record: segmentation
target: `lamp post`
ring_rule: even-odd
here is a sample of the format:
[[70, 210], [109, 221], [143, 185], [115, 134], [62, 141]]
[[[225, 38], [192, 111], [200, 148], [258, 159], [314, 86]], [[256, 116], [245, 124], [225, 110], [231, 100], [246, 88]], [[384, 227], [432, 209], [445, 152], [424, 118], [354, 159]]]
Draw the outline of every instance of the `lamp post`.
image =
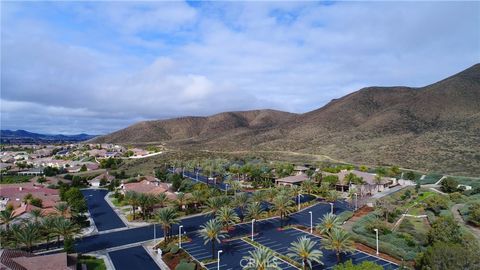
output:
[[228, 184], [225, 184], [225, 190], [227, 196], [228, 194]]
[[156, 240], [156, 225], [154, 222], [153, 226], [154, 236], [154, 243]]
[[217, 270], [221, 269], [220, 268], [220, 254], [224, 251], [222, 250], [218, 250], [217, 255]]
[[358, 209], [358, 194], [356, 193], [354, 193], [355, 197], [355, 211], [359, 210]]
[[181, 236], [182, 238], [181, 233], [181, 231], [183, 227], [183, 225], [180, 225], [179, 227], [179, 231], [178, 235], [179, 239], [179, 248], [181, 248], [182, 241]]
[[313, 231], [313, 215], [312, 211], [309, 211], [310, 217], [310, 232], [312, 235]]
[[334, 208], [334, 204], [331, 202], [329, 203], [331, 207], [331, 214], [333, 214]]
[[256, 220], [254, 219], [252, 219], [251, 224], [251, 238], [252, 242], [254, 238], [254, 224]]
[[302, 210], [301, 209], [300, 200], [300, 198], [304, 196], [302, 194], [298, 194], [298, 211]]
[[199, 172], [197, 170], [196, 175], [196, 179], [198, 183], [199, 180], [198, 175], [199, 177]]
[[376, 233], [376, 254], [378, 257], [379, 253], [379, 233], [378, 229], [375, 228], [374, 230]]

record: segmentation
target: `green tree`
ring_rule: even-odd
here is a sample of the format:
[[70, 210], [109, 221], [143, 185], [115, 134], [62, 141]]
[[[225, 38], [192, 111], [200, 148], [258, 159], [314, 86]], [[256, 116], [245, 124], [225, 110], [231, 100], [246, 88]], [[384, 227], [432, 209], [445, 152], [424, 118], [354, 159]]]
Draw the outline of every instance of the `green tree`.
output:
[[162, 225], [164, 234], [164, 238], [166, 242], [168, 242], [170, 233], [171, 232], [171, 228], [173, 224], [177, 224], [179, 220], [177, 219], [179, 218], [178, 213], [175, 209], [168, 207], [166, 208], [162, 208], [158, 210], [155, 216], [156, 221]]
[[441, 181], [441, 190], [444, 192], [448, 193], [452, 193], [458, 191], [458, 185], [459, 185], [458, 181], [453, 178], [449, 177], [447, 177]]
[[316, 187], [316, 183], [311, 180], [307, 180], [303, 182], [301, 186], [304, 191], [309, 195], [311, 195], [314, 191]]
[[43, 214], [41, 209], [32, 209], [30, 212], [31, 217], [34, 219], [34, 223], [37, 224], [39, 219], [43, 217]]
[[[259, 220], [262, 218], [265, 212], [264, 208], [262, 207], [261, 203], [257, 202], [252, 202], [248, 204], [246, 208], [246, 215], [245, 213], [246, 218], [252, 220], [252, 219]], [[255, 230], [255, 223], [254, 225], [254, 232]]]
[[53, 231], [57, 236], [57, 244], [60, 245], [59, 237], [63, 237], [64, 240], [71, 239], [76, 234], [80, 231], [80, 228], [75, 224], [69, 220], [59, 217], [55, 219]]
[[84, 163], [81, 167], [80, 172], [84, 172], [87, 171], [87, 168], [85, 164]]
[[215, 259], [215, 242], [216, 242], [220, 243], [221, 239], [226, 237], [225, 236], [225, 235], [222, 231], [222, 226], [217, 220], [213, 219], [209, 220], [205, 224], [200, 226], [199, 235], [204, 239], [204, 243], [205, 245], [209, 242], [211, 242], [212, 254], [212, 259]]
[[448, 200], [444, 196], [437, 194], [433, 194], [435, 195], [430, 196], [424, 200], [424, 202], [426, 206], [427, 209], [432, 210], [436, 215], [440, 214], [440, 211], [448, 208]]
[[273, 203], [273, 208], [278, 216], [279, 214], [281, 227], [283, 227], [283, 221], [292, 211], [293, 213], [293, 207], [294, 203], [290, 198], [289, 196], [283, 195], [278, 195], [280, 196], [275, 197], [272, 203]]
[[430, 244], [434, 244], [435, 242], [458, 243], [462, 243], [462, 235], [460, 227], [457, 223], [452, 217], [448, 216], [443, 217], [443, 216], [436, 219], [433, 223], [428, 233], [428, 239]]
[[302, 263], [303, 269], [307, 269], [307, 264], [311, 270], [312, 266], [312, 262], [316, 262], [320, 264], [324, 264], [322, 262], [323, 254], [321, 250], [315, 248], [315, 242], [305, 236], [303, 236], [298, 238], [296, 242], [291, 243], [291, 247], [288, 249], [289, 253], [287, 255], [291, 257], [295, 260], [300, 260]]
[[243, 267], [243, 270], [282, 270], [279, 266], [276, 258], [272, 250], [264, 247], [259, 247], [252, 251], [250, 251], [248, 256], [243, 257], [244, 260], [247, 260], [248, 263]]
[[236, 212], [231, 208], [227, 206], [223, 206], [217, 211], [215, 215], [217, 220], [221, 223], [224, 229], [228, 231], [229, 227], [240, 221], [240, 220]]
[[13, 230], [13, 236], [16, 241], [24, 245], [27, 251], [31, 251], [34, 243], [39, 240], [41, 236], [40, 231], [40, 226], [37, 225], [39, 224], [30, 223], [32, 222], [27, 222], [17, 227]]
[[326, 214], [325, 214], [321, 220], [321, 222], [316, 226], [316, 230], [320, 232], [322, 234], [326, 234], [330, 233], [335, 229], [336, 229], [340, 228], [341, 224], [340, 220], [338, 218], [335, 214], [328, 213]]
[[340, 262], [340, 253], [354, 252], [354, 243], [351, 239], [349, 233], [342, 229], [334, 229], [322, 239], [322, 245], [325, 249], [334, 251], [336, 254], [337, 262]]
[[480, 254], [478, 245], [474, 247], [457, 243], [436, 242], [431, 246], [429, 246], [425, 252], [418, 257], [416, 265], [417, 265], [416, 269], [427, 270], [442, 270], [459, 269], [470, 270], [479, 269], [480, 263]]
[[63, 202], [61, 202], [56, 205], [55, 204], [55, 209], [63, 218], [67, 218], [66, 217], [69, 211], [69, 207], [67, 203]]
[[127, 191], [125, 194], [125, 199], [124, 197], [125, 202], [131, 206], [132, 208], [132, 220], [135, 220], [135, 212], [139, 205], [139, 194], [133, 191]]
[[245, 213], [245, 208], [249, 202], [250, 200], [248, 193], [242, 192], [235, 195], [234, 198], [233, 202], [236, 207], [240, 210], [241, 216], [240, 214], [241, 221], [243, 221]]
[[6, 228], [8, 231], [10, 227], [10, 223], [15, 219], [13, 211], [9, 208], [4, 209], [6, 210], [0, 211], [0, 219], [3, 225], [4, 223]]
[[215, 215], [218, 210], [222, 207], [226, 205], [229, 205], [229, 200], [230, 202], [229, 197], [221, 195], [223, 196], [218, 196], [209, 198], [206, 202], [207, 209], [206, 210], [211, 212], [212, 215]]

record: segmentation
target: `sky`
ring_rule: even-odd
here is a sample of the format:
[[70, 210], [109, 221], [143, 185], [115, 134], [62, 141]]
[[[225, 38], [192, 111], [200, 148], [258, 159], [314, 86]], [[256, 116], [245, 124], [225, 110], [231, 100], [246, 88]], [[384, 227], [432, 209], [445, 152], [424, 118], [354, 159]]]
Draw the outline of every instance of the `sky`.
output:
[[1, 129], [25, 129], [33, 132], [74, 134], [78, 133], [105, 134], [125, 127], [139, 121], [194, 115], [205, 116], [221, 112], [267, 108], [302, 113], [322, 107], [331, 100], [368, 86], [388, 86], [401, 85], [419, 87], [438, 81], [480, 62], [480, 2], [270, 2], [137, 2], [88, 1], [84, 2], [11, 2], [1, 1]]

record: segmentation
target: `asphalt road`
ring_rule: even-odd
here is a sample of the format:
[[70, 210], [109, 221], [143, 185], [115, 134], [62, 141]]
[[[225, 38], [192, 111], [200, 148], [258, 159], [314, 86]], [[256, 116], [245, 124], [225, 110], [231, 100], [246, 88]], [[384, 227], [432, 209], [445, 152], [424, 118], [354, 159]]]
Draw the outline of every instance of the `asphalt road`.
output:
[[123, 222], [119, 217], [104, 199], [108, 191], [103, 189], [85, 189], [81, 191], [85, 198], [87, 202], [88, 209], [98, 231], [103, 231], [113, 229], [121, 228], [126, 226]]
[[[152, 240], [154, 236], [154, 225], [122, 230], [89, 236], [75, 242], [75, 248], [77, 252], [85, 253], [119, 247]], [[203, 260], [212, 256], [210, 243], [204, 246], [204, 241], [199, 236], [197, 232], [202, 224], [213, 217], [206, 215], [200, 215], [181, 220], [180, 224], [173, 226], [172, 231], [178, 233], [178, 226], [183, 224], [183, 231], [191, 238], [193, 242], [183, 244], [183, 248], [198, 260]], [[115, 213], [103, 199], [107, 191], [95, 191], [83, 190], [84, 194], [87, 198], [89, 208], [96, 224], [98, 220], [102, 230], [125, 227], [124, 225]], [[273, 218], [268, 220], [259, 221], [255, 223], [256, 234], [254, 240], [267, 239], [266, 245], [272, 245], [272, 250], [276, 247], [288, 248], [294, 239], [289, 235], [288, 231], [279, 230], [281, 224], [279, 218]], [[154, 269], [150, 261], [152, 260], [142, 247], [129, 248], [109, 252], [110, 256], [117, 269]], [[216, 252], [219, 248], [225, 251], [221, 256], [221, 269], [241, 269], [240, 261], [254, 247], [239, 239], [223, 243], [216, 247]], [[310, 226], [310, 210], [312, 213], [313, 225], [317, 224], [322, 216], [331, 211], [330, 204], [322, 202], [292, 215], [283, 225], [294, 224]], [[229, 238], [251, 235], [251, 223], [237, 225], [233, 231], [229, 232]], [[351, 258], [356, 262], [362, 260], [379, 261], [376, 257], [362, 253], [356, 253], [350, 257], [345, 256], [344, 260]], [[337, 215], [348, 209], [348, 204], [342, 201], [334, 203], [334, 211]], [[329, 252], [325, 251], [326, 267], [333, 265], [337, 262], [330, 259]], [[156, 225], [156, 237], [160, 238], [164, 235], [161, 226]], [[210, 264], [206, 267], [214, 269], [217, 264]], [[302, 201], [313, 198], [304, 195]], [[283, 269], [288, 269], [292, 266], [285, 264]]]
[[138, 246], [134, 247], [110, 252], [108, 253], [111, 259], [116, 270], [132, 270], [136, 269], [141, 270], [139, 269], [146, 270], [161, 270], [158, 266], [142, 246]]

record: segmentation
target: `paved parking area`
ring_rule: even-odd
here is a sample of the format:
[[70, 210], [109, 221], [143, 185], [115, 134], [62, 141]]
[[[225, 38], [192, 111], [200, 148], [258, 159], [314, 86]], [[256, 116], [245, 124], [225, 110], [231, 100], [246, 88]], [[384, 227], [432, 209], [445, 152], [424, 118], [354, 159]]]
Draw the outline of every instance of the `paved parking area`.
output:
[[126, 226], [116, 213], [104, 199], [108, 191], [103, 189], [85, 189], [81, 191], [84, 196], [86, 200], [89, 211], [92, 218], [98, 231], [103, 231], [125, 227]]
[[[332, 269], [337, 264], [337, 260], [335, 252], [324, 249], [321, 248], [321, 240], [318, 236], [311, 235], [300, 230], [294, 229], [288, 229], [281, 231], [275, 229], [271, 229], [262, 232], [254, 238], [255, 241], [283, 255], [287, 254], [292, 242], [296, 241], [300, 236], [306, 236], [317, 242], [316, 248], [321, 249], [323, 253], [323, 260], [324, 265], [314, 264], [312, 269]], [[351, 259], [354, 264], [360, 263], [363, 261], [371, 261], [383, 266], [386, 269], [396, 269], [399, 267], [394, 264], [379, 258], [356, 250], [354, 253], [348, 254], [342, 254], [341, 261], [344, 262]]]
[[[242, 268], [241, 262], [244, 256], [249, 256], [249, 251], [253, 251], [255, 247], [248, 243], [240, 239], [230, 241], [219, 243], [221, 244], [216, 243], [215, 256], [216, 256], [218, 249], [223, 251], [220, 256], [220, 269], [225, 270], [241, 270]], [[212, 258], [211, 243], [204, 245], [203, 240], [194, 238], [195, 240], [189, 243], [182, 244], [182, 248], [188, 252], [192, 256], [199, 261]], [[278, 259], [281, 269], [292, 270], [296, 268]], [[208, 269], [217, 269], [217, 262], [213, 262], [205, 266]]]
[[138, 246], [134, 247], [110, 252], [108, 253], [111, 259], [116, 270], [131, 270], [135, 269], [150, 270], [160, 270], [160, 268], [150, 256], [146, 251], [143, 246]]

